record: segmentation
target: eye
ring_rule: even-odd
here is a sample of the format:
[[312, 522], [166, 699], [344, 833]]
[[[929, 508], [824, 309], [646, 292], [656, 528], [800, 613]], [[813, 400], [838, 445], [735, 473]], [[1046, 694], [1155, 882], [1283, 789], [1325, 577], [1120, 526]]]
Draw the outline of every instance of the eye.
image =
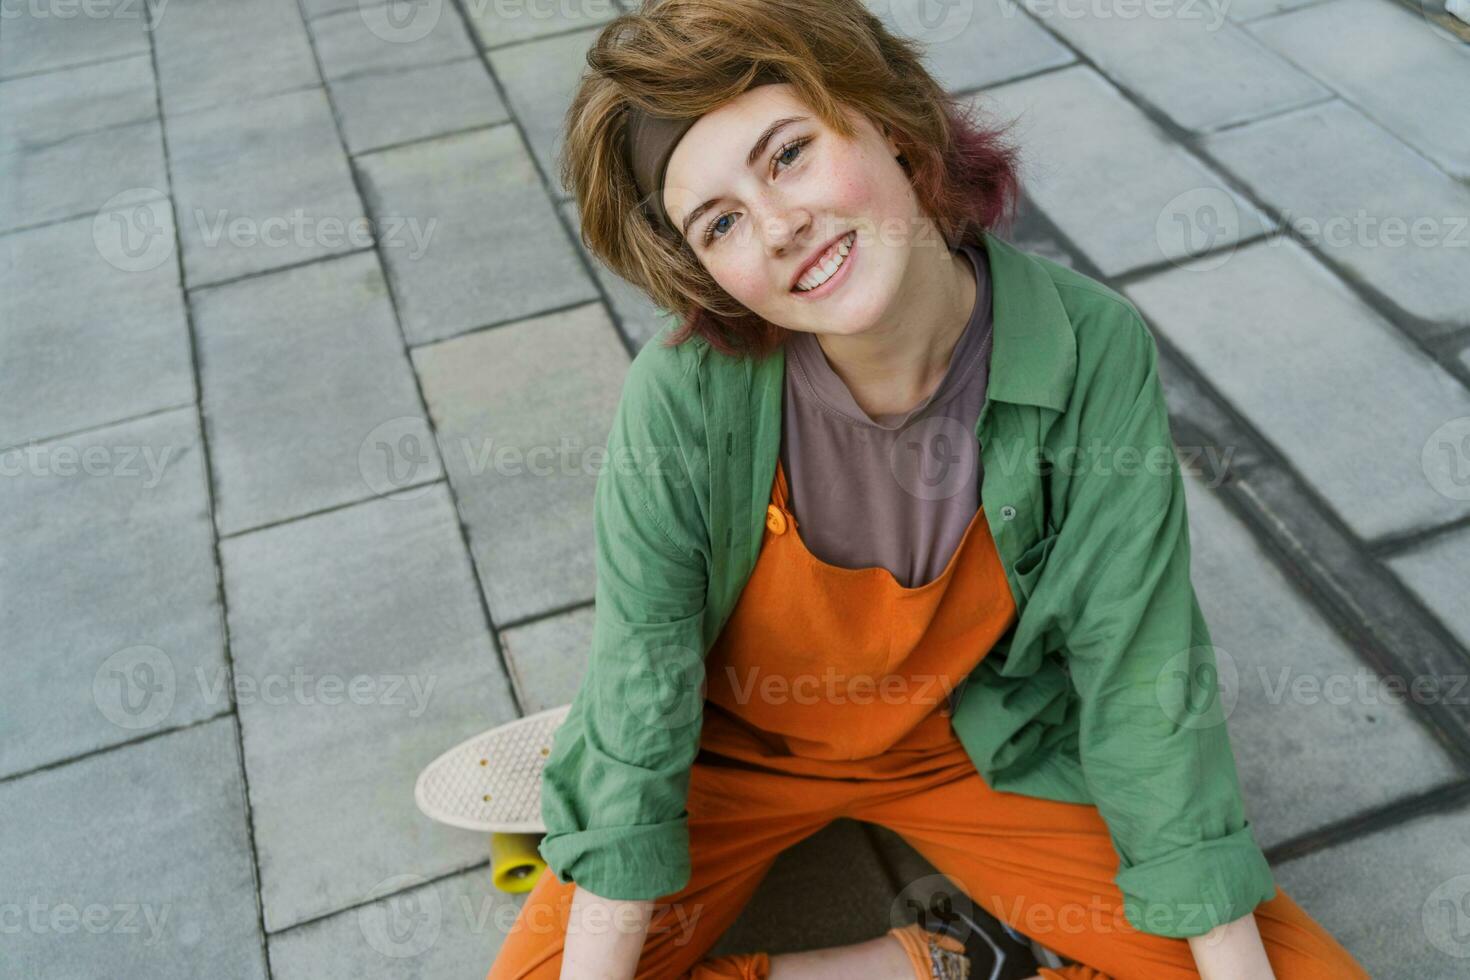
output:
[[[772, 171], [776, 171], [778, 164], [784, 163], [788, 169], [800, 155], [802, 148], [811, 141], [812, 137], [798, 139], [784, 145], [772, 158]], [[703, 244], [707, 247], [717, 239], [724, 237], [723, 233], [716, 235], [716, 228], [722, 220], [731, 216], [732, 212], [724, 212], [708, 224], [703, 239]], [[724, 231], [728, 231], [728, 224]]]
[[[796, 140], [781, 148], [777, 153], [775, 158], [775, 162], [780, 162], [786, 159], [787, 152], [798, 151], [805, 145], [806, 140]], [[792, 157], [788, 163], [794, 162], [795, 157]]]

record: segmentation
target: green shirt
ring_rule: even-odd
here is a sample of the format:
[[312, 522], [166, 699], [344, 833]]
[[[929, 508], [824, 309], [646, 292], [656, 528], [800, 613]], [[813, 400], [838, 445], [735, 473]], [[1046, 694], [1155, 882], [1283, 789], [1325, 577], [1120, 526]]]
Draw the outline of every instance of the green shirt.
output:
[[[994, 790], [1097, 806], [1120, 858], [1116, 876], [1128, 920], [1141, 931], [1175, 938], [1196, 935], [1243, 916], [1275, 894], [1272, 873], [1246, 818], [1218, 691], [1212, 642], [1191, 582], [1185, 494], [1151, 333], [1132, 304], [1108, 286], [984, 233], [993, 286], [994, 335], [987, 394], [975, 427], [983, 465], [981, 502], [1017, 608], [1018, 620], [955, 691], [952, 725], [980, 774]], [[701, 731], [705, 655], [719, 635], [758, 559], [782, 430], [783, 350], [760, 360], [722, 356], [699, 337], [672, 349], [662, 345], [671, 322], [631, 361], [594, 493], [596, 570], [594, 638], [585, 676], [543, 771], [541, 853], [558, 877], [606, 898], [655, 900], [683, 889], [690, 877], [686, 800]]]

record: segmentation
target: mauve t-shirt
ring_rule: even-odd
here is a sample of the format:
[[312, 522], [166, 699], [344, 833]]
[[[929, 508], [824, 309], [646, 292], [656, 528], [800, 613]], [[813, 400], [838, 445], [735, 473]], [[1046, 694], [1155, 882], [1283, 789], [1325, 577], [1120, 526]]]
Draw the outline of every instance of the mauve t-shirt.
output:
[[976, 278], [976, 303], [955, 347], [943, 380], [931, 395], [907, 412], [870, 416], [858, 406], [844, 382], [833, 371], [814, 333], [797, 331], [787, 340], [781, 462], [788, 479], [789, 508], [796, 518], [802, 542], [821, 561], [844, 568], [885, 567], [900, 585], [913, 589], [941, 576], [979, 508], [983, 471], [974, 428], [985, 398], [992, 341], [992, 304], [988, 263], [983, 249], [963, 243], [958, 250], [969, 259]]

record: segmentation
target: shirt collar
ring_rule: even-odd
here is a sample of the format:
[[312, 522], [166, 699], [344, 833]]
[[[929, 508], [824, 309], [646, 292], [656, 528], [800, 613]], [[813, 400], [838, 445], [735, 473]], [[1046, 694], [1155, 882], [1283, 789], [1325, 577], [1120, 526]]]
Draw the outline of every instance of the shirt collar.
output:
[[1050, 274], [1039, 260], [986, 231], [981, 236], [988, 257], [992, 283], [994, 336], [987, 390], [990, 399], [1045, 407], [1061, 413], [1066, 408], [1077, 370], [1076, 341], [1071, 322]]

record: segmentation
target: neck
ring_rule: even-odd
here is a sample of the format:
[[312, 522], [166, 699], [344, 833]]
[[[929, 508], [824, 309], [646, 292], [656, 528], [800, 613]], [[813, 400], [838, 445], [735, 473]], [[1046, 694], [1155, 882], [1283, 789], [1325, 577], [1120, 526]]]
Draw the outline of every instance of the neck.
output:
[[968, 259], [958, 251], [950, 252], [947, 247], [921, 248], [913, 252], [918, 262], [910, 269], [909, 284], [893, 306], [902, 313], [894, 319], [856, 336], [817, 334], [817, 339], [833, 371], [845, 383], [859, 407], [872, 416], [906, 413], [935, 391], [943, 379], [956, 346], [972, 314], [977, 298], [977, 283]]

